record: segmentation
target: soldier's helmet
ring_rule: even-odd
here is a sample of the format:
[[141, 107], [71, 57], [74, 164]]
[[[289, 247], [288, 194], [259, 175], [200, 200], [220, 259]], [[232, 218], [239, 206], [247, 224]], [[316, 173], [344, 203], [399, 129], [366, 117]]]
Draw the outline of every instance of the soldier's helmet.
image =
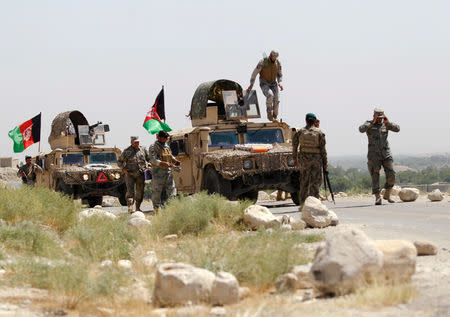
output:
[[378, 114], [378, 118], [384, 118], [384, 110], [379, 108], [375, 108], [374, 110], [374, 114]]
[[270, 55], [274, 57], [276, 60], [278, 58], [279, 54], [278, 50], [272, 50], [270, 53]]
[[139, 137], [137, 136], [131, 136], [130, 138], [131, 142], [133, 142], [138, 141], [139, 143]]

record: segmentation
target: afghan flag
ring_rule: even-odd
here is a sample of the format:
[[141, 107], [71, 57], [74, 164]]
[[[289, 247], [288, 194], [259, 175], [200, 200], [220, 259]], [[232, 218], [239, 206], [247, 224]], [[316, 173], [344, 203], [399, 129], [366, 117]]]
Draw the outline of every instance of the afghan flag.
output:
[[149, 133], [153, 134], [157, 133], [162, 130], [168, 132], [173, 130], [165, 123], [161, 119], [165, 120], [164, 99], [164, 87], [163, 87], [157, 97], [152, 108], [148, 112], [144, 121], [143, 126]]
[[22, 152], [31, 145], [40, 141], [41, 123], [41, 114], [38, 115], [9, 131], [8, 136], [12, 139], [14, 143], [13, 150], [16, 153]]

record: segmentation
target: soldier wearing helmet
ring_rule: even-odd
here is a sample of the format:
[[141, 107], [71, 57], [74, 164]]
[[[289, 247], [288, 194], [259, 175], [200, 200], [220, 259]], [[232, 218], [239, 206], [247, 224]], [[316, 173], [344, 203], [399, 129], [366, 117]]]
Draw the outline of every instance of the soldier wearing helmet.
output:
[[399, 132], [401, 128], [397, 124], [390, 122], [382, 109], [374, 108], [373, 120], [369, 120], [359, 127], [359, 131], [362, 133], [366, 133], [368, 138], [368, 168], [372, 178], [372, 192], [375, 196], [375, 205], [382, 205], [382, 200], [380, 196], [379, 180], [381, 167], [383, 167], [386, 175], [385, 192], [383, 198], [391, 203], [395, 202], [390, 196], [390, 191], [395, 183], [395, 172], [393, 168], [393, 159], [387, 138], [388, 136], [388, 131]]
[[282, 80], [282, 68], [278, 58], [279, 54], [277, 50], [272, 50], [269, 56], [264, 58], [258, 63], [251, 76], [250, 85], [246, 91], [250, 91], [253, 87], [257, 75], [259, 75], [260, 86], [264, 95], [266, 96], [266, 107], [268, 120], [273, 121], [277, 120], [279, 104], [279, 97], [278, 86], [282, 92], [283, 91]]

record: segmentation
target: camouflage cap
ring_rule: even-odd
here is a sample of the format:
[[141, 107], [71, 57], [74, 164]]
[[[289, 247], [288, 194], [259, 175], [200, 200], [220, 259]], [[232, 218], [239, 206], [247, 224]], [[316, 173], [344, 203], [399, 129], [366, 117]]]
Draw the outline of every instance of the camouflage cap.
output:
[[378, 114], [379, 119], [380, 118], [384, 118], [384, 110], [379, 108], [375, 108], [374, 110], [374, 114]]
[[307, 113], [306, 115], [306, 119], [310, 118], [317, 119], [316, 115], [313, 113]]
[[131, 141], [132, 142], [139, 141], [139, 137], [137, 136], [132, 136], [130, 137]]
[[271, 54], [274, 58], [278, 58], [279, 54], [278, 50], [273, 50], [270, 52], [270, 56]]

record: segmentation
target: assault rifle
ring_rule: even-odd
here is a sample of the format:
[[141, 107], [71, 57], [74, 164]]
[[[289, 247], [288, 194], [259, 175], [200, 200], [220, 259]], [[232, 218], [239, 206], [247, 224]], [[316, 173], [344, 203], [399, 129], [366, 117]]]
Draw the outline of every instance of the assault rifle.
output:
[[333, 203], [335, 204], [335, 201], [333, 192], [330, 181], [329, 177], [329, 173], [328, 170], [325, 169], [325, 167], [323, 167], [324, 181], [325, 195], [326, 193], [327, 183], [329, 188]]

